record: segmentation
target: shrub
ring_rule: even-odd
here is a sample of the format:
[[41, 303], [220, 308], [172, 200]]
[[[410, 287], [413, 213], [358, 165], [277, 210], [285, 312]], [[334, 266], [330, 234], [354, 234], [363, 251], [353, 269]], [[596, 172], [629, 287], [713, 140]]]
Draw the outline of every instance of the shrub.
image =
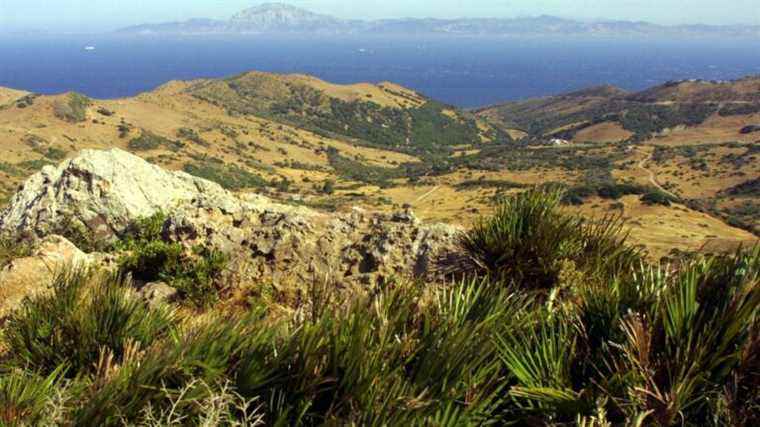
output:
[[56, 234], [66, 238], [78, 248], [86, 253], [99, 252], [104, 251], [110, 248], [110, 243], [107, 239], [97, 235], [84, 224], [78, 220], [74, 219], [69, 216], [64, 216], [61, 220], [52, 225], [48, 232], [52, 234]]
[[123, 357], [129, 346], [136, 345], [146, 347], [159, 338], [169, 333], [174, 324], [174, 315], [165, 308], [148, 308], [129, 291], [129, 283], [118, 277], [110, 276], [101, 277], [83, 270], [60, 272], [52, 283], [52, 291], [25, 302], [19, 310], [12, 314], [5, 327], [5, 339], [13, 351], [10, 358], [16, 366], [26, 367], [45, 374], [54, 373], [62, 364], [68, 367], [67, 376], [73, 377], [81, 373], [91, 372], [106, 351], [117, 362]]
[[[760, 306], [760, 246], [752, 250], [732, 256], [699, 257], [689, 262], [674, 279], [660, 289], [661, 295], [650, 309], [650, 314], [630, 315], [621, 323], [627, 339], [623, 347], [626, 366], [633, 373], [638, 384], [629, 397], [661, 425], [673, 425], [686, 418], [695, 424], [705, 424], [710, 419], [725, 417], [720, 424], [737, 415], [736, 408], [727, 410], [723, 415], [712, 406], [710, 396], [719, 396], [725, 392], [722, 384], [733, 381], [730, 373], [740, 367], [742, 361], [757, 327], [757, 313]], [[758, 404], [746, 400], [737, 406]], [[749, 392], [748, 396], [758, 397], [757, 392]]]
[[[165, 414], [168, 410], [188, 421], [202, 419], [212, 414], [200, 412], [204, 408], [196, 403], [210, 400], [216, 395], [238, 391], [230, 386], [244, 356], [259, 351], [262, 357], [268, 354], [278, 330], [263, 323], [259, 312], [254, 312], [249, 315], [239, 316], [213, 316], [181, 331], [172, 339], [164, 341], [140, 357], [130, 360], [112, 374], [86, 392], [86, 400], [73, 412], [74, 424], [124, 425], [125, 420], [140, 421], [157, 411]], [[235, 412], [235, 408], [226, 408], [238, 420], [256, 413], [258, 408], [251, 407], [249, 412]], [[249, 402], [255, 398], [247, 397]]]
[[188, 163], [184, 165], [183, 170], [189, 174], [215, 182], [219, 184], [226, 189], [233, 190], [240, 190], [248, 188], [261, 188], [266, 187], [270, 184], [259, 175], [250, 172], [235, 165], [228, 165], [221, 162], [217, 162], [210, 160], [204, 162]]
[[140, 136], [133, 139], [128, 143], [128, 149], [135, 151], [144, 151], [155, 150], [164, 147], [168, 148], [174, 151], [178, 151], [185, 145], [180, 142], [173, 141], [143, 129], [141, 132]]
[[90, 99], [80, 94], [72, 93], [68, 95], [66, 102], [59, 101], [54, 104], [54, 115], [60, 119], [70, 123], [78, 123], [86, 120], [86, 110], [92, 103]]
[[177, 130], [177, 137], [188, 140], [196, 144], [200, 145], [204, 147], [210, 147], [210, 144], [198, 134], [198, 132], [193, 129], [189, 128], [181, 128]]
[[131, 130], [130, 126], [123, 123], [122, 123], [117, 126], [118, 135], [120, 139], [126, 138], [129, 134]]
[[334, 185], [335, 187], [335, 184], [333, 180], [326, 180], [323, 184], [321, 190], [321, 192], [325, 194], [330, 195], [334, 194], [335, 190]]
[[17, 100], [16, 103], [17, 108], [23, 109], [28, 107], [34, 105], [35, 99], [40, 96], [36, 94], [29, 94]]
[[219, 299], [219, 291], [215, 283], [227, 265], [228, 257], [221, 252], [200, 246], [194, 248], [189, 255], [179, 243], [166, 242], [162, 239], [161, 230], [166, 217], [162, 212], [153, 216], [139, 220], [129, 230], [130, 235], [118, 246], [127, 252], [118, 261], [121, 274], [129, 274], [136, 279], [143, 282], [162, 281], [177, 289], [181, 297], [189, 304], [199, 308], [208, 307]]
[[67, 155], [67, 151], [65, 150], [54, 147], [48, 147], [48, 149], [43, 152], [43, 156], [48, 159], [55, 161], [59, 161], [64, 159]]
[[4, 269], [8, 263], [15, 259], [29, 256], [32, 252], [32, 245], [25, 242], [16, 241], [6, 238], [0, 237], [0, 270]]
[[390, 168], [379, 166], [369, 165], [361, 161], [355, 160], [342, 156], [337, 149], [330, 147], [327, 152], [330, 164], [338, 175], [347, 179], [383, 187], [387, 187], [391, 185], [391, 180], [398, 178], [402, 176], [402, 170], [398, 168]]
[[[8, 323], [8, 354], [0, 362], [0, 423], [84, 425], [185, 425], [262, 423], [266, 425], [636, 425], [757, 425], [760, 400], [757, 375], [760, 364], [760, 247], [720, 256], [694, 255], [681, 258], [676, 266], [650, 265], [627, 248], [611, 222], [585, 223], [556, 210], [562, 193], [530, 191], [506, 201], [492, 219], [483, 219], [468, 239], [488, 231], [494, 239], [483, 239], [489, 249], [512, 254], [498, 257], [494, 268], [474, 271], [490, 276], [445, 283], [389, 280], [381, 286], [352, 288], [346, 283], [314, 281], [286, 289], [280, 284], [257, 287], [240, 304], [226, 304], [201, 316], [167, 322], [164, 309], [140, 304], [131, 312], [131, 293], [118, 284], [77, 279], [86, 276], [69, 274], [53, 295], [35, 295]], [[134, 246], [159, 240], [164, 222], [159, 214], [135, 224], [123, 246]], [[553, 266], [551, 280], [534, 280], [548, 275], [528, 263]], [[47, 408], [58, 408], [62, 416], [48, 417]], [[51, 400], [65, 400], [65, 404], [47, 405]], [[529, 291], [547, 282], [540, 292]], [[272, 298], [272, 292], [290, 296]]]
[[114, 115], [115, 113], [112, 111], [104, 107], [99, 107], [97, 110], [98, 113], [104, 116], [105, 116], [109, 117]]
[[661, 191], [651, 191], [641, 196], [640, 200], [647, 205], [655, 205], [670, 206], [672, 202], [678, 201], [671, 196]]
[[61, 386], [61, 373], [65, 370], [60, 367], [45, 377], [20, 370], [14, 370], [10, 372], [0, 372], [0, 425], [51, 425], [62, 421], [56, 419], [53, 405]]
[[623, 271], [640, 261], [640, 253], [627, 244], [627, 235], [623, 232], [621, 222], [611, 218], [602, 219], [596, 223], [587, 221], [578, 216], [564, 214], [559, 211], [559, 204], [563, 197], [562, 190], [543, 191], [534, 189], [503, 200], [492, 217], [479, 220], [473, 228], [462, 236], [461, 244], [469, 259], [472, 269], [481, 274], [492, 274], [529, 288], [548, 289], [557, 284], [561, 263], [566, 260], [572, 261], [580, 270], [590, 273], [602, 271], [611, 274]]
[[523, 413], [535, 413], [555, 419], [564, 420], [572, 419], [576, 414], [587, 412], [592, 402], [584, 401], [582, 394], [574, 390], [572, 374], [572, 365], [577, 357], [577, 333], [572, 327], [572, 323], [564, 319], [541, 316], [534, 325], [510, 331], [504, 336], [498, 336], [498, 351], [505, 367], [516, 379], [516, 383], [508, 392]]
[[7, 175], [14, 176], [22, 176], [25, 174], [20, 170], [15, 165], [5, 162], [0, 161], [0, 172], [6, 173]]

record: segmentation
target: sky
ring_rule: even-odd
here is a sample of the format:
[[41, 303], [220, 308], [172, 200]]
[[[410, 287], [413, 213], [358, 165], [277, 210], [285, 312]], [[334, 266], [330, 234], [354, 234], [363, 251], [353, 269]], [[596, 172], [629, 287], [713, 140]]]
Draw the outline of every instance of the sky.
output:
[[[609, 19], [640, 20], [663, 24], [703, 23], [708, 24], [760, 24], [760, 0], [499, 0], [291, 0], [286, 3], [316, 11], [345, 18], [362, 18], [366, 19], [412, 17], [452, 18], [457, 17], [514, 17], [546, 14], [585, 20]], [[48, 31], [87, 32], [106, 31], [130, 25], [181, 20], [196, 17], [225, 19], [238, 11], [263, 2], [253, 0], [0, 0], [0, 32], [40, 30]]]

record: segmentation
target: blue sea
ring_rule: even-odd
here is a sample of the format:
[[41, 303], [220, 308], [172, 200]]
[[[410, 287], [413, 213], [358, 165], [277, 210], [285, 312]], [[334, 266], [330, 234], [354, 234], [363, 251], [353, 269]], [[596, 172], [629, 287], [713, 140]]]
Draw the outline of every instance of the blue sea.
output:
[[722, 40], [594, 39], [565, 38], [405, 37], [247, 37], [213, 36], [171, 37], [98, 35], [94, 36], [0, 36], [0, 85], [47, 94], [73, 90], [97, 98], [113, 98], [129, 96], [152, 89], [169, 80], [227, 76], [250, 70], [289, 73], [307, 73], [337, 83], [393, 81], [417, 90], [433, 98], [458, 106], [471, 108], [510, 100], [549, 95], [605, 83], [631, 90], [641, 89], [671, 80], [688, 78], [729, 79], [760, 73], [760, 40], [726, 39]]

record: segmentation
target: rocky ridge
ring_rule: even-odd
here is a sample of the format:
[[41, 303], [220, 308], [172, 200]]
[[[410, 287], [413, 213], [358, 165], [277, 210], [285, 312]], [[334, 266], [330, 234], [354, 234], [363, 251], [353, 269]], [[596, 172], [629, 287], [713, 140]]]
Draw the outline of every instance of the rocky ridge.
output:
[[331, 279], [360, 284], [378, 283], [394, 276], [411, 276], [422, 277], [437, 274], [441, 261], [456, 253], [457, 228], [440, 224], [421, 224], [411, 212], [376, 214], [357, 209], [347, 214], [326, 214], [302, 207], [279, 204], [265, 197], [252, 194], [234, 195], [216, 184], [181, 172], [166, 171], [124, 151], [114, 149], [107, 151], [84, 150], [79, 156], [56, 167], [48, 166], [27, 180], [0, 216], [0, 233], [14, 239], [37, 239], [74, 229], [105, 239], [118, 239], [134, 221], [161, 211], [168, 215], [163, 227], [163, 239], [181, 243], [189, 248], [200, 244], [230, 254], [236, 266], [243, 266], [248, 279], [273, 281]]

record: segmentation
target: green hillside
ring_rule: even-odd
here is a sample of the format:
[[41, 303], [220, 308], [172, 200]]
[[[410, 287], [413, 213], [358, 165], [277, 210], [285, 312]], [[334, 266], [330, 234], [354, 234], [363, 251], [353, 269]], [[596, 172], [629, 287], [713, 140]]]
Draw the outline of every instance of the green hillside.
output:
[[633, 133], [633, 140], [644, 140], [661, 131], [678, 126], [694, 126], [702, 123], [711, 115], [717, 113], [723, 116], [750, 114], [760, 112], [760, 77], [720, 83], [697, 81], [672, 82], [636, 93], [629, 93], [610, 86], [604, 86], [551, 97], [511, 102], [478, 110], [477, 114], [504, 128], [524, 130], [532, 137], [555, 137], [570, 139], [579, 131], [597, 124], [608, 122], [620, 124], [622, 128]]
[[[450, 152], [453, 146], [481, 144], [486, 138], [492, 141], [507, 141], [510, 137], [504, 132], [492, 127], [480, 130], [475, 116], [426, 98], [421, 98], [422, 102], [408, 107], [388, 106], [374, 101], [370, 92], [361, 99], [345, 100], [315, 86], [308, 80], [278, 76], [261, 73], [250, 73], [223, 80], [205, 82], [188, 89], [194, 96], [222, 107], [231, 115], [254, 115], [304, 128], [326, 136], [347, 138], [359, 144], [417, 155], [433, 155]], [[401, 97], [405, 95], [385, 89], [390, 96]]]

